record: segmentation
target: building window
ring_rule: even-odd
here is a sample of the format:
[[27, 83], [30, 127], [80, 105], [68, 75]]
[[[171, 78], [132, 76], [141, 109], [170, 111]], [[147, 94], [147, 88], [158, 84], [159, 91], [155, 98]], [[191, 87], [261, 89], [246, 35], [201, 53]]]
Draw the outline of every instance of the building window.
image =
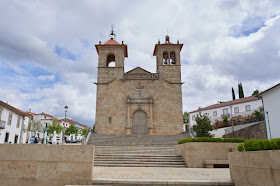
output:
[[176, 63], [176, 61], [175, 52], [171, 52], [170, 55], [170, 57], [171, 65], [175, 65]]
[[13, 114], [10, 112], [9, 114], [8, 121], [7, 125], [10, 125], [11, 127], [12, 119]]
[[235, 115], [236, 114], [239, 113], [239, 107], [235, 107], [234, 110]]
[[14, 142], [15, 143], [17, 143], [18, 139], [18, 135], [15, 135]]
[[248, 111], [251, 111], [250, 105], [247, 105], [245, 106], [246, 112]]
[[195, 115], [193, 115], [192, 118], [193, 122], [195, 119]]
[[223, 115], [228, 115], [228, 109], [226, 108], [227, 109], [223, 109]]
[[7, 131], [5, 137], [5, 142], [8, 143], [9, 137], [9, 133]]
[[168, 65], [168, 54], [169, 53], [165, 52], [163, 54], [163, 65]]
[[112, 117], [109, 117], [109, 124], [113, 123], [112, 122]]
[[17, 119], [17, 123], [16, 127], [19, 128], [20, 124], [20, 117], [19, 115]]
[[217, 117], [217, 111], [214, 111], [213, 113], [213, 117]]

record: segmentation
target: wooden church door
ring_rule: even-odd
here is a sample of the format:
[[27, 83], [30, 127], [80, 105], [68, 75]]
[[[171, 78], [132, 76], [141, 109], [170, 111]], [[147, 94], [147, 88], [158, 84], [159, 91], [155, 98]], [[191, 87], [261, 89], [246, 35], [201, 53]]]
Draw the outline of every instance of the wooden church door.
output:
[[134, 112], [132, 120], [132, 134], [147, 134], [148, 132], [147, 118], [147, 114], [143, 111], [139, 110], [135, 112]]

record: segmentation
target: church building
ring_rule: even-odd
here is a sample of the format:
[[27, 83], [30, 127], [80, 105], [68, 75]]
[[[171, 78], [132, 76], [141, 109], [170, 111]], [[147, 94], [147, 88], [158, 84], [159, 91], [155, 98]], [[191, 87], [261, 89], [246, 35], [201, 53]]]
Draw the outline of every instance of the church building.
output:
[[98, 54], [98, 75], [97, 80], [96, 109], [96, 116], [95, 131], [100, 134], [155, 134], [168, 135], [181, 134], [183, 130], [182, 95], [181, 68], [180, 53], [183, 46], [178, 40], [176, 44], [171, 43], [167, 35], [165, 39], [165, 43], [161, 44], [159, 41], [155, 46], [153, 56], [156, 56], [156, 63], [157, 69], [156, 73], [152, 73], [140, 67], [137, 67], [127, 72], [124, 72], [124, 61], [128, 56], [127, 45], [122, 42], [121, 44], [114, 40], [114, 32], [112, 29], [111, 39], [103, 44], [100, 42], [95, 46]]

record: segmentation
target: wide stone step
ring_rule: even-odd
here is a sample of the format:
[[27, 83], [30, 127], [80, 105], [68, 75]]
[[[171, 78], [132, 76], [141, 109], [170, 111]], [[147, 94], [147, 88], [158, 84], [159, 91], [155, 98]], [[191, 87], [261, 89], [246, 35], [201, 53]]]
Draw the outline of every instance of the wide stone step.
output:
[[137, 160], [121, 161], [120, 160], [116, 161], [103, 160], [101, 161], [102, 160], [94, 162], [95, 165], [102, 164], [147, 164], [164, 165], [185, 165], [185, 162], [183, 161], [151, 161]]
[[181, 165], [165, 164], [167, 165], [163, 164], [110, 164], [104, 163], [106, 164], [94, 164], [94, 166], [110, 167], [171, 167], [184, 168], [188, 167], [185, 165]]
[[119, 186], [123, 185], [127, 186], [144, 185], [148, 186], [159, 185], [177, 185], [196, 186], [211, 186], [209, 185], [216, 186], [234, 186], [234, 182], [229, 180], [230, 181], [225, 181], [205, 180], [152, 180], [134, 179], [102, 179], [97, 180], [93, 180], [92, 182], [92, 185], [112, 185]]
[[101, 160], [146, 160], [163, 161], [180, 161], [184, 160], [180, 157], [170, 157], [166, 158], [156, 157], [136, 157], [138, 158], [132, 157], [124, 157], [126, 156], [118, 157], [112, 157], [104, 156], [106, 157], [100, 156], [95, 156], [94, 160], [96, 161]]

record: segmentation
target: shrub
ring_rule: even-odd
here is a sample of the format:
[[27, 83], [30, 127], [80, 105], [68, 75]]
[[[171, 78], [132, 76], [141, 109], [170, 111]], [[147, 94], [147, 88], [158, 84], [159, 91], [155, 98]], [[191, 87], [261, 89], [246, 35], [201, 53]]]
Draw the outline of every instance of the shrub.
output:
[[228, 122], [229, 117], [226, 115], [224, 117], [223, 115], [222, 122], [225, 124], [229, 123]]
[[240, 144], [239, 146], [238, 144], [238, 151], [241, 151], [239, 152], [244, 151], [244, 144]]
[[203, 137], [199, 137], [197, 138], [191, 138], [183, 139], [178, 141], [178, 144], [181, 144], [189, 142], [214, 142], [231, 143], [242, 143], [246, 140], [239, 138], [223, 138], [225, 139], [219, 138], [215, 138]]
[[241, 151], [251, 151], [268, 150], [279, 150], [280, 148], [280, 138], [275, 138], [277, 139], [266, 140], [268, 139], [261, 139], [257, 140], [253, 139], [247, 140], [242, 144], [242, 147], [240, 144], [240, 148], [238, 145], [238, 150]]

